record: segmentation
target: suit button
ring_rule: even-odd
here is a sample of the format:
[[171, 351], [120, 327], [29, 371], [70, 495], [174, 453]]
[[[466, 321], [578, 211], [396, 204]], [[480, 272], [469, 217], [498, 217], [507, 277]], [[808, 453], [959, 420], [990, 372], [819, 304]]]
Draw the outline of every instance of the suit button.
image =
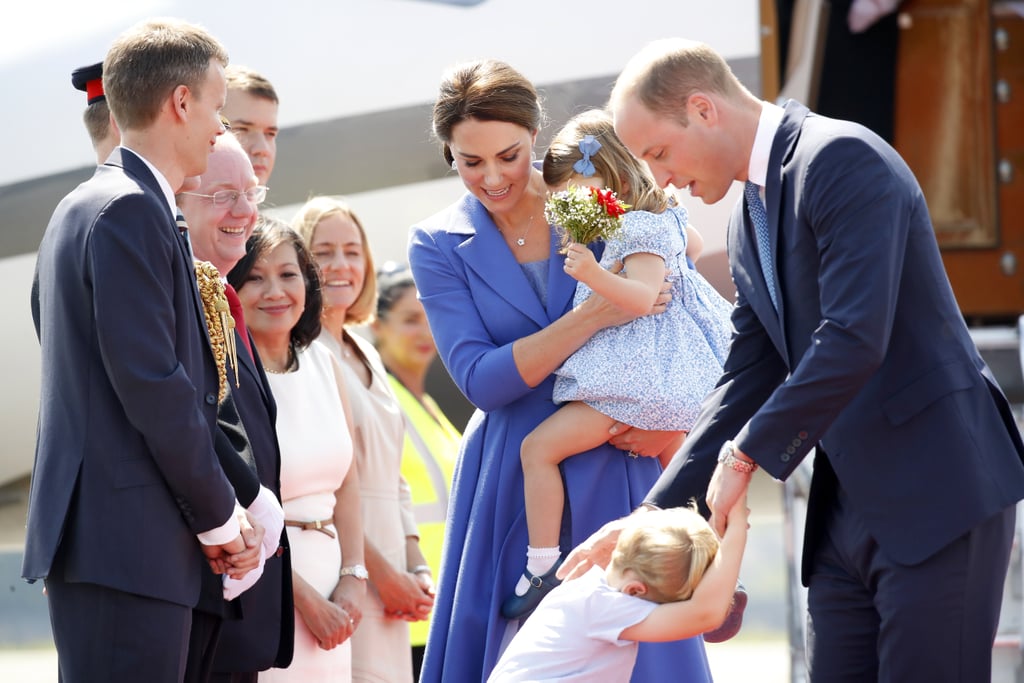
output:
[[791, 457], [790, 454], [784, 453], [780, 455], [780, 460], [785, 463], [790, 461]]
[[215, 405], [217, 402], [217, 396], [211, 393], [209, 393], [205, 396], [205, 400], [208, 405]]
[[275, 552], [276, 557], [282, 557], [284, 553], [284, 547], [279, 545], [276, 551]]
[[797, 438], [792, 441], [792, 446], [797, 447], [801, 446], [803, 442], [800, 438]]
[[798, 433], [798, 437], [803, 440], [807, 439], [809, 435], [806, 431], [801, 431]]
[[789, 456], [795, 454], [795, 449], [793, 446], [789, 446], [788, 448], [787, 446], [786, 452]]

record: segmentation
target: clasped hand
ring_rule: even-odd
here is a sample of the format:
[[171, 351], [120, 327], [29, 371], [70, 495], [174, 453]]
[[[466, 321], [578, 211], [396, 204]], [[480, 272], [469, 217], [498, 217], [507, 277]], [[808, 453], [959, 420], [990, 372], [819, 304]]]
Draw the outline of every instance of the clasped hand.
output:
[[214, 574], [226, 574], [234, 579], [241, 579], [250, 571], [258, 567], [262, 559], [261, 548], [265, 532], [265, 528], [246, 511], [240, 508], [237, 517], [241, 533], [230, 542], [222, 545], [200, 545]]

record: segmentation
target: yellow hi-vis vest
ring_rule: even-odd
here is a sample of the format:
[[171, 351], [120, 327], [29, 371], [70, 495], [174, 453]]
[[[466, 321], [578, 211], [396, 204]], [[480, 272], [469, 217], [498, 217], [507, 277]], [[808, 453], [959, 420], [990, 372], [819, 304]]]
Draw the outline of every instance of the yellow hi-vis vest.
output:
[[[420, 538], [420, 547], [437, 583], [449, 496], [454, 468], [461, 440], [461, 434], [446, 418], [431, 397], [425, 395], [423, 399], [430, 407], [437, 419], [390, 373], [388, 378], [405, 417], [406, 431], [400, 472], [411, 490], [414, 513]], [[410, 623], [411, 645], [425, 645], [430, 620]]]

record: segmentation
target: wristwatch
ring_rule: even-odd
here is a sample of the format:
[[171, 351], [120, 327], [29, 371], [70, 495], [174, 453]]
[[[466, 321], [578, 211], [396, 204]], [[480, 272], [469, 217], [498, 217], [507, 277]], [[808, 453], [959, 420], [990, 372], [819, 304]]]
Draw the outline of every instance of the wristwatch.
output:
[[352, 576], [357, 579], [365, 581], [369, 579], [369, 574], [365, 566], [358, 564], [342, 567], [339, 573], [339, 577]]
[[718, 457], [718, 462], [735, 471], [746, 474], [752, 474], [758, 467], [757, 463], [739, 458], [736, 454], [736, 450], [735, 443], [730, 440], [723, 444]]

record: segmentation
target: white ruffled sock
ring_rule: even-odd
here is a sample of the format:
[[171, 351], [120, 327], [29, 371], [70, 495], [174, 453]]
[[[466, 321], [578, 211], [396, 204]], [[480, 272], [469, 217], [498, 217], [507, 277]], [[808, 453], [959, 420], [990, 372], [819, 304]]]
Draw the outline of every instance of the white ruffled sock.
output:
[[[527, 550], [527, 569], [533, 576], [540, 576], [548, 572], [561, 557], [560, 546], [544, 548], [534, 548], [528, 545]], [[524, 574], [520, 579], [515, 589], [515, 594], [521, 596], [526, 593], [530, 585], [529, 579]]]

